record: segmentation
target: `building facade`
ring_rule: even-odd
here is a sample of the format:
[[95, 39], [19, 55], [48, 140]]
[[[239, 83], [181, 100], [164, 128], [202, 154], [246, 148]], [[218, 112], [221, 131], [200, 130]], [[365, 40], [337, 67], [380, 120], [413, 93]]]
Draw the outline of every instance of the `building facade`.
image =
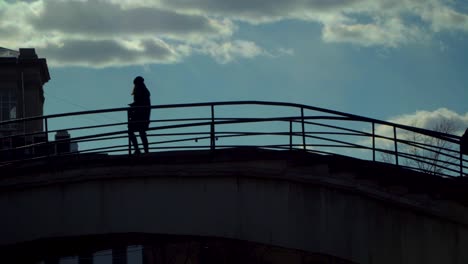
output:
[[[43, 115], [44, 98], [43, 85], [50, 80], [50, 75], [45, 57], [40, 59], [33, 48], [22, 48], [17, 51], [0, 47], [0, 121], [4, 121], [39, 116]], [[0, 137], [3, 138], [1, 146], [16, 145], [15, 139], [10, 136], [21, 134], [30, 134], [30, 136], [24, 137], [16, 141], [23, 141], [23, 144], [32, 143], [36, 137], [41, 137], [41, 133], [44, 129], [42, 120], [37, 120], [5, 125], [0, 126]]]

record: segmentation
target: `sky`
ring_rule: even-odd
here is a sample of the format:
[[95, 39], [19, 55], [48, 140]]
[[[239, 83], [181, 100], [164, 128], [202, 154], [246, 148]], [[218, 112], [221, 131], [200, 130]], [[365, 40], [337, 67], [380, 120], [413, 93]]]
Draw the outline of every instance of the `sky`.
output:
[[326, 108], [374, 118], [430, 128], [440, 119], [454, 120], [461, 129], [468, 126], [468, 2], [451, 0], [210, 0], [122, 0], [72, 1], [66, 0], [10, 1], [0, 0], [0, 46], [16, 50], [23, 47], [35, 47], [39, 56], [47, 59], [52, 79], [44, 87], [46, 93], [45, 114], [127, 106], [131, 100], [132, 79], [138, 75], [143, 76], [152, 94], [152, 104], [164, 104], [240, 100], [262, 100], [298, 103]]

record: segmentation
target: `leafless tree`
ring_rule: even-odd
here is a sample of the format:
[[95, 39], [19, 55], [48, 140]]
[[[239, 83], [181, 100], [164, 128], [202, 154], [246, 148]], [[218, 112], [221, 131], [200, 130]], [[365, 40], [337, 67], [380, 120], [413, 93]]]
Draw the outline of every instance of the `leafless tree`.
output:
[[[416, 168], [427, 173], [434, 174], [441, 174], [444, 172], [444, 168], [452, 168], [457, 162], [457, 158], [458, 146], [442, 138], [435, 136], [426, 135], [414, 132], [409, 132], [403, 135], [404, 144], [399, 144], [399, 154], [402, 156], [404, 165], [409, 167]], [[430, 130], [437, 132], [448, 134], [453, 134], [460, 128], [454, 121], [443, 119], [433, 126]], [[389, 153], [381, 153], [382, 162], [395, 163], [395, 156]]]

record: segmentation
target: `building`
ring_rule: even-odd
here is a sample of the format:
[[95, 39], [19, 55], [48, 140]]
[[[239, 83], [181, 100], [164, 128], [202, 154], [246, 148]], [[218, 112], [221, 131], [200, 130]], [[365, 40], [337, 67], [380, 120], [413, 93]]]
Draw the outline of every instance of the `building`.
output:
[[[50, 80], [50, 75], [45, 57], [40, 59], [33, 48], [22, 48], [17, 51], [0, 47], [0, 121], [7, 121], [13, 119], [18, 119], [39, 116], [43, 115], [44, 98], [43, 85]], [[0, 126], [0, 139], [2, 137], [1, 148], [22, 145], [34, 142], [37, 139], [46, 136], [43, 134], [44, 128], [43, 120], [37, 120]], [[19, 138], [11, 137], [20, 134], [32, 134], [28, 136]]]

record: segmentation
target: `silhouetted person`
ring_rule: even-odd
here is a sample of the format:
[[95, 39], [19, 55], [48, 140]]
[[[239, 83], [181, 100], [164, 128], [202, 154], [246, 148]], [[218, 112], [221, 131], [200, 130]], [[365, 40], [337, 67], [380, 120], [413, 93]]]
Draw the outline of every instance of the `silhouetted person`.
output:
[[146, 132], [149, 126], [150, 120], [151, 105], [150, 98], [150, 93], [145, 84], [143, 77], [139, 76], [133, 80], [134, 86], [132, 94], [134, 102], [128, 105], [131, 106], [129, 113], [129, 138], [135, 150], [134, 154], [140, 154], [140, 152], [137, 139], [134, 132], [138, 131], [144, 148], [145, 153], [149, 153], [148, 142]]
[[468, 127], [463, 135], [462, 134], [460, 145], [462, 146], [460, 146], [462, 154], [468, 155]]

